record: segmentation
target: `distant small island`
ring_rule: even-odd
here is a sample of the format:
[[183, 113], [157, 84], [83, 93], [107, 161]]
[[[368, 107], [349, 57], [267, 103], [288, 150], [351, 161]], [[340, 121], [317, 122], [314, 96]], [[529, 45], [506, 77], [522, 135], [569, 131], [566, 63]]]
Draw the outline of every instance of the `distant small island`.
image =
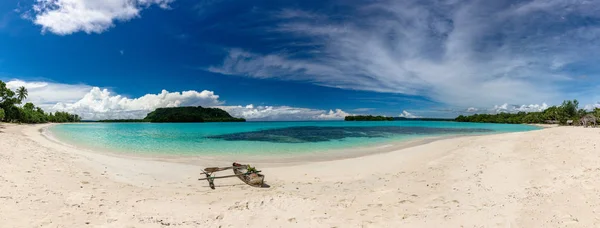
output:
[[454, 121], [454, 119], [434, 118], [417, 118], [395, 117], [376, 116], [370, 115], [357, 115], [355, 116], [346, 116], [344, 120], [347, 121]]
[[163, 123], [208, 122], [245, 122], [245, 119], [232, 117], [228, 112], [218, 108], [206, 108], [200, 106], [196, 107], [181, 107], [163, 108], [159, 108], [154, 111], [149, 113], [144, 119], [125, 119], [103, 120], [97, 122], [142, 122]]

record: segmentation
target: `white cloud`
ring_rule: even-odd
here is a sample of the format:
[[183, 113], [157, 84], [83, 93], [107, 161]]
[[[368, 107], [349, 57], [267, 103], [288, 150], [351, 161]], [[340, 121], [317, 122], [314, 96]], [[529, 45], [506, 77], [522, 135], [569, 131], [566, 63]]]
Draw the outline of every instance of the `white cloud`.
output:
[[293, 120], [341, 120], [346, 116], [351, 115], [339, 109], [329, 111], [313, 109], [284, 106], [255, 106], [251, 104], [244, 106], [216, 106], [229, 112], [232, 116], [244, 118], [248, 120], [253, 120], [257, 121], [261, 120], [266, 121]]
[[600, 102], [596, 102], [595, 104], [588, 104], [584, 106], [584, 109], [590, 111], [591, 111], [597, 108], [600, 108]]
[[336, 109], [335, 111], [331, 110], [327, 113], [320, 114], [318, 117], [320, 119], [333, 119], [331, 120], [341, 119], [346, 118], [344, 117], [352, 115], [348, 113], [347, 113], [340, 109]]
[[[43, 33], [47, 31], [61, 35], [66, 35], [81, 31], [88, 33], [101, 33], [114, 26], [114, 21], [127, 21], [133, 18], [138, 17], [141, 10], [152, 5], [156, 5], [166, 9], [173, 0], [36, 0], [33, 10], [34, 15], [33, 22], [38, 25], [42, 26]], [[29, 14], [24, 14], [24, 18], [30, 18]]]
[[600, 1], [586, 1], [538, 0], [522, 3], [503, 1], [427, 1], [409, 0], [403, 1], [383, 0], [360, 6], [350, 15], [317, 15], [313, 12], [303, 12], [299, 10], [277, 11], [275, 15], [281, 23], [264, 31], [275, 32], [273, 38], [284, 36], [288, 41], [291, 36], [314, 44], [307, 51], [258, 53], [232, 48], [222, 64], [209, 67], [209, 71], [225, 74], [261, 78], [305, 81], [329, 87], [424, 96], [438, 102], [459, 107], [488, 107], [502, 102], [517, 103], [533, 103], [541, 100], [555, 103], [567, 98], [566, 94], [574, 89], [571, 83], [577, 75], [561, 70], [570, 64], [584, 63], [600, 55], [600, 31], [598, 26], [574, 23], [579, 14], [599, 20]]
[[65, 111], [79, 115], [84, 119], [88, 120], [111, 119], [137, 119], [144, 118], [146, 114], [157, 108], [164, 107], [195, 106], [213, 106], [222, 104], [223, 102], [219, 101], [219, 96], [214, 94], [214, 92], [205, 90], [200, 92], [195, 91], [173, 92], [169, 92], [165, 90], [158, 94], [147, 94], [138, 98], [129, 98], [118, 95], [114, 95], [106, 89], [102, 89], [94, 87], [79, 100], [73, 103], [60, 102], [51, 107], [48, 111]]
[[504, 105], [495, 105], [493, 109], [489, 111], [496, 113], [500, 113], [505, 112], [509, 113], [522, 112], [538, 112], [543, 111], [549, 107], [546, 103], [541, 104], [518, 105], [510, 105], [507, 103], [502, 104]]
[[6, 83], [8, 88], [12, 89], [13, 91], [22, 86], [26, 87], [29, 95], [25, 102], [31, 102], [38, 106], [46, 109], [51, 107], [58, 102], [65, 102], [69, 103], [78, 101], [80, 99], [92, 89], [92, 86], [81, 84], [69, 84], [35, 81], [11, 80]]
[[420, 118], [420, 116], [417, 116], [413, 114], [408, 112], [409, 111], [404, 110], [403, 111], [399, 116], [399, 117], [410, 118]]
[[474, 107], [471, 107], [467, 109], [467, 112], [476, 112], [480, 109], [478, 109]]
[[544, 103], [540, 105], [538, 104], [522, 105], [514, 108], [516, 109], [514, 110], [525, 112], [538, 112], [543, 111], [549, 107], [546, 103]]
[[130, 98], [115, 94], [106, 89], [84, 85], [75, 85], [37, 81], [12, 80], [7, 82], [7, 87], [14, 90], [22, 86], [28, 88], [29, 96], [24, 102], [31, 102], [49, 112], [64, 111], [80, 115], [85, 120], [118, 119], [142, 119], [150, 112], [157, 108], [166, 107], [193, 106], [216, 107], [221, 108], [229, 112], [232, 116], [245, 118], [249, 120], [340, 120], [351, 114], [347, 113], [340, 109], [330, 110], [323, 110], [285, 106], [255, 106], [251, 104], [244, 106], [225, 106], [223, 101], [219, 100], [220, 96], [211, 91], [205, 90], [199, 92], [194, 90], [179, 92], [170, 92], [163, 90], [157, 94], [149, 94], [136, 98]]

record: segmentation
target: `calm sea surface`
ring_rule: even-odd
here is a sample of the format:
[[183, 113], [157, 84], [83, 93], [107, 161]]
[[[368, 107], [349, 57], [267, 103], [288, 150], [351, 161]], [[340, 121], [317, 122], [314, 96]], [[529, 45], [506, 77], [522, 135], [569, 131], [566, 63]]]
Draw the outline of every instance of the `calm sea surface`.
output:
[[234, 123], [99, 123], [65, 124], [55, 125], [49, 128], [49, 132], [58, 140], [77, 146], [113, 152], [142, 153], [147, 154], [198, 155], [225, 155], [250, 154], [261, 155], [265, 154], [292, 155], [302, 153], [324, 152], [334, 149], [352, 148], [377, 145], [391, 142], [435, 136], [446, 136], [527, 131], [539, 129], [537, 127], [525, 125], [491, 124], [445, 122], [413, 121], [361, 122], [328, 121], [316, 122], [256, 122]]

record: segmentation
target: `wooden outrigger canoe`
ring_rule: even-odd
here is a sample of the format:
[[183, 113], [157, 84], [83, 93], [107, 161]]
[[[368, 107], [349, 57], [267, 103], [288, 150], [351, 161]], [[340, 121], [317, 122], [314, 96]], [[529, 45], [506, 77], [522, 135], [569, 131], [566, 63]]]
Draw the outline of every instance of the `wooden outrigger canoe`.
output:
[[[245, 165], [239, 164], [234, 162], [231, 167], [212, 167], [206, 168], [202, 171], [206, 178], [201, 178], [197, 180], [206, 180], [209, 182], [209, 186], [215, 190], [214, 179], [237, 177], [242, 181], [247, 184], [251, 186], [258, 187], [263, 187], [264, 183], [264, 175], [260, 174], [261, 171], [257, 170], [253, 167], [249, 165]], [[214, 176], [214, 173], [231, 169], [233, 170], [234, 175], [220, 176]]]

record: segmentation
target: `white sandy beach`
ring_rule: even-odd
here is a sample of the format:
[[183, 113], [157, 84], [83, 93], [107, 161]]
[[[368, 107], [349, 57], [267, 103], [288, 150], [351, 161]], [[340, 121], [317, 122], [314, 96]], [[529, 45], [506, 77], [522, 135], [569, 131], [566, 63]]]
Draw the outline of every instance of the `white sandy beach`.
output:
[[255, 188], [242, 184], [236, 179], [216, 179], [217, 189], [212, 191], [205, 181], [198, 181], [201, 166], [135, 158], [119, 157], [83, 151], [48, 140], [39, 131], [44, 125], [5, 125], [0, 125], [0, 227], [295, 227], [600, 227], [600, 144], [600, 129], [567, 127], [559, 127], [527, 132], [446, 139], [397, 151], [341, 160], [296, 164], [292, 167], [260, 166], [271, 188]]

